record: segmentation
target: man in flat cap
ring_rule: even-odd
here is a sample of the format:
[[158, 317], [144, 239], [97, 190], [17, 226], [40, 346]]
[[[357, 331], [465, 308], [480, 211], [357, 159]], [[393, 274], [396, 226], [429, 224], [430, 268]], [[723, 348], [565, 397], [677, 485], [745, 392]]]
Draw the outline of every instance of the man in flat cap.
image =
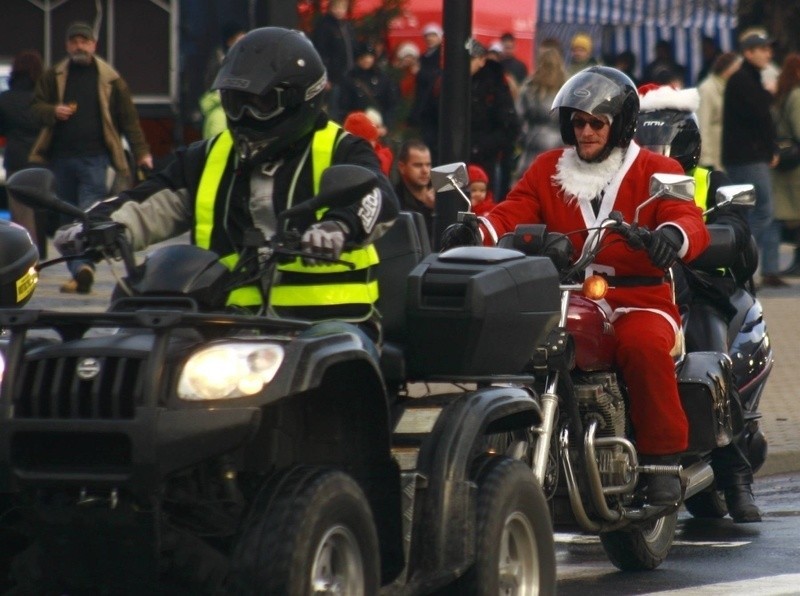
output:
[[756, 190], [756, 205], [748, 214], [750, 227], [757, 243], [760, 255], [761, 285], [768, 287], [785, 287], [789, 285], [779, 276], [779, 259], [780, 227], [774, 216], [770, 169], [777, 164], [776, 134], [770, 110], [773, 95], [763, 86], [762, 71], [769, 66], [772, 58], [771, 40], [764, 29], [752, 28], [744, 31], [739, 38], [739, 48], [743, 57], [742, 65], [729, 79], [725, 88], [723, 104], [722, 149], [722, 163], [732, 183], [752, 183]]
[[[43, 127], [30, 155], [32, 163], [47, 163], [55, 174], [57, 195], [83, 209], [108, 196], [107, 174], [111, 165], [120, 178], [130, 180], [131, 175], [122, 145], [121, 134], [126, 136], [138, 165], [152, 169], [152, 160], [128, 86], [121, 76], [106, 62], [95, 55], [97, 42], [93, 26], [83, 22], [73, 22], [67, 29], [66, 40], [67, 57], [48, 70], [38, 81], [32, 109]], [[91, 261], [74, 260], [67, 263], [72, 277], [60, 289], [67, 293], [89, 293], [94, 280], [94, 265]]]

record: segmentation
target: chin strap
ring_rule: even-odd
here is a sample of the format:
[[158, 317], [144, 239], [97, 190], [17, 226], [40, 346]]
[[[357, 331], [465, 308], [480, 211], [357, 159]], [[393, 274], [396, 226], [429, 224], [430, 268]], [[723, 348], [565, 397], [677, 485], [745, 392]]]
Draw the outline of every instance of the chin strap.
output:
[[[257, 165], [257, 160], [266, 148], [276, 140], [276, 137], [271, 137], [266, 139], [254, 141], [249, 139], [247, 135], [242, 133], [235, 133], [234, 140], [238, 155], [241, 161]], [[269, 161], [265, 157], [262, 161]]]

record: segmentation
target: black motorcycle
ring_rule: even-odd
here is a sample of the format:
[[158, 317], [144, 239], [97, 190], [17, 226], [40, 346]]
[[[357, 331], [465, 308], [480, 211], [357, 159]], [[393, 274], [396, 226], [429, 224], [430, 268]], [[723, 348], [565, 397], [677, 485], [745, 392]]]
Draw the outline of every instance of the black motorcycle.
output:
[[[627, 386], [615, 364], [616, 338], [609, 317], [599, 304], [610, 283], [601, 275], [586, 275], [599, 253], [612, 243], [623, 241], [638, 251], [648, 247], [652, 232], [637, 223], [639, 210], [654, 201], [694, 200], [694, 181], [689, 177], [657, 173], [650, 180], [651, 196], [640, 205], [631, 223], [623, 220], [621, 212], [613, 212], [595, 228], [575, 232], [589, 232], [581, 254], [575, 259], [569, 235], [548, 232], [544, 225], [522, 225], [499, 239], [498, 247], [520, 250], [526, 254], [548, 255], [557, 265], [562, 283], [561, 315], [558, 327], [550, 334], [529, 366], [535, 380], [531, 388], [542, 406], [543, 420], [527, 437], [531, 448], [519, 450], [517, 443], [526, 441], [525, 435], [511, 433], [505, 447], [526, 461], [543, 487], [551, 508], [555, 527], [597, 534], [612, 564], [627, 572], [657, 568], [668, 554], [674, 540], [679, 506], [713, 490], [714, 480], [710, 457], [713, 449], [728, 445], [733, 438], [729, 389], [732, 383], [732, 362], [724, 352], [686, 352], [679, 341], [673, 354], [680, 398], [689, 423], [689, 448], [680, 457], [680, 465], [643, 465], [632, 437]], [[649, 504], [639, 482], [655, 475], [670, 475], [680, 477], [683, 498], [671, 505]], [[753, 200], [751, 187], [735, 189], [723, 200], [740, 204]]]
[[[762, 307], [755, 293], [752, 279], [736, 279], [735, 264], [739, 256], [733, 231], [726, 224], [708, 224], [711, 242], [705, 253], [691, 263], [691, 267], [714, 277], [715, 281], [733, 289], [710, 300], [690, 304], [683, 318], [683, 328], [688, 350], [696, 349], [695, 345], [706, 345], [711, 337], [713, 344], [723, 346], [731, 361], [736, 396], [730, 401], [737, 445], [748, 459], [754, 472], [758, 471], [766, 459], [768, 448], [767, 440], [760, 426], [759, 404], [774, 362], [773, 352]], [[686, 501], [686, 508], [695, 517], [723, 518], [728, 512], [722, 493], [713, 486]], [[747, 200], [752, 191], [752, 185], [731, 185], [718, 188], [714, 207], [706, 211], [706, 215], [729, 207], [732, 203], [745, 208], [752, 206], [753, 200]]]

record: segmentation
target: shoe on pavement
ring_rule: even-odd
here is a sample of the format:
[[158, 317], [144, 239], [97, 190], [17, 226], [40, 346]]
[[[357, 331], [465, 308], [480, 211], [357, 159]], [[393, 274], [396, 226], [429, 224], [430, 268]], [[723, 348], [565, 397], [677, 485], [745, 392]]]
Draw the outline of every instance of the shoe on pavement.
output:
[[83, 265], [78, 271], [73, 278], [61, 286], [60, 291], [63, 293], [69, 293], [90, 294], [94, 279], [94, 271], [89, 265]]
[[762, 276], [761, 283], [761, 287], [782, 288], [789, 287], [789, 284], [785, 281], [778, 275], [771, 274]]
[[753, 523], [762, 522], [761, 513], [755, 502], [750, 484], [730, 486], [724, 490], [725, 499], [729, 514], [735, 523]]

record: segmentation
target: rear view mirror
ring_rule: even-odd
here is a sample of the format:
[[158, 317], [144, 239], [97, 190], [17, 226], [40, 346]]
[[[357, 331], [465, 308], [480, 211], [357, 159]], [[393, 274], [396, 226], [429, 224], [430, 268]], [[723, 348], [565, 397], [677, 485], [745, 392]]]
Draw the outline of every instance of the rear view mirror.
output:
[[715, 197], [715, 204], [720, 207], [730, 204], [746, 207], [750, 207], [755, 205], [756, 199], [755, 187], [751, 184], [741, 184], [737, 185], [728, 185], [719, 187], [716, 192]]
[[695, 183], [692, 177], [684, 175], [660, 173], [651, 175], [649, 186], [650, 197], [638, 206], [635, 211], [634, 218], [634, 223], [638, 222], [639, 213], [645, 206], [649, 205], [652, 201], [662, 199], [674, 199], [694, 202]]
[[346, 207], [359, 201], [378, 186], [378, 179], [375, 173], [365, 167], [349, 164], [331, 166], [323, 171], [320, 182], [320, 191], [314, 200], [320, 207], [325, 206], [332, 208]]
[[321, 208], [342, 208], [356, 203], [362, 199], [370, 192], [378, 187], [378, 178], [375, 173], [365, 167], [349, 164], [331, 166], [323, 171], [320, 182], [320, 191], [314, 198], [294, 206], [278, 214], [278, 221], [282, 222], [295, 217], [312, 213]]
[[81, 220], [86, 220], [86, 214], [78, 207], [58, 198], [55, 191], [55, 176], [51, 171], [45, 168], [27, 168], [14, 173], [7, 181], [7, 191], [13, 198], [30, 207], [36, 209], [52, 210], [69, 215]]
[[467, 186], [469, 181], [466, 165], [463, 161], [434, 167], [431, 171], [432, 186], [435, 192], [440, 192], [457, 189], [459, 190]]
[[693, 178], [685, 175], [669, 174], [654, 174], [650, 180], [649, 192], [651, 196], [663, 196], [674, 199], [678, 199], [690, 201], [694, 201], [695, 189], [695, 183]]

